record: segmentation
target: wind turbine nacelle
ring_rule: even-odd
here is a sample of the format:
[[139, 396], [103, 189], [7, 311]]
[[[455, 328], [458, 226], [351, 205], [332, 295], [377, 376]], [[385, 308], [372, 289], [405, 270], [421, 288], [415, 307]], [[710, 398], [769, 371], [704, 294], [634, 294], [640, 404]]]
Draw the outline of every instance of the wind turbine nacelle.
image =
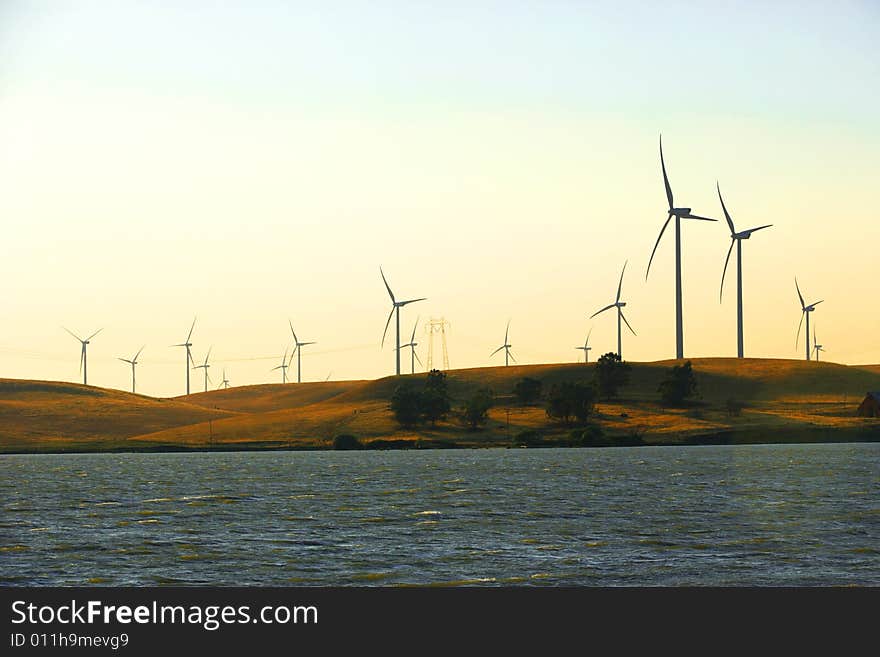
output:
[[673, 208], [671, 212], [674, 215], [683, 216], [690, 215], [692, 208]]
[[615, 305], [619, 308], [622, 308], [626, 306], [627, 305], [626, 302], [619, 302]]
[[746, 232], [734, 234], [730, 237], [741, 240], [746, 239], [750, 239], [752, 233], [748, 231]]

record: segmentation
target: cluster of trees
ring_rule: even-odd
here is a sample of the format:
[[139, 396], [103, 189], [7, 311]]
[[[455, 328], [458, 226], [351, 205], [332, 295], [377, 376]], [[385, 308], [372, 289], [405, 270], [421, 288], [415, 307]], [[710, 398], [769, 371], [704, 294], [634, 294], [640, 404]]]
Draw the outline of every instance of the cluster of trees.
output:
[[[404, 427], [411, 428], [428, 421], [434, 427], [438, 421], [447, 419], [452, 410], [452, 399], [448, 390], [446, 373], [435, 369], [429, 372], [422, 387], [412, 382], [407, 382], [396, 387], [391, 398], [391, 409], [399, 423]], [[462, 405], [457, 414], [460, 420], [470, 428], [475, 429], [485, 424], [488, 418], [488, 412], [494, 402], [494, 395], [490, 389], [484, 387], [474, 392]]]

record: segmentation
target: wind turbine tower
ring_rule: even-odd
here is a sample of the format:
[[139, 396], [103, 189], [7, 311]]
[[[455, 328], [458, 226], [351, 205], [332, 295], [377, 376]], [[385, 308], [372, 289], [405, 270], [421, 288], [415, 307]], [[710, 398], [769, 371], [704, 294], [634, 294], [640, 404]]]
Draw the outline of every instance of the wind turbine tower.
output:
[[621, 301], [622, 282], [627, 262], [625, 262], [620, 277], [616, 300], [615, 302], [599, 310], [590, 317], [591, 319], [604, 312], [609, 309], [616, 308], [618, 317], [617, 325], [618, 347], [618, 356], [622, 362], [622, 329], [621, 320], [625, 323], [634, 336], [636, 335], [635, 331], [631, 327], [622, 312], [622, 308], [626, 306], [626, 302]]
[[395, 348], [396, 370], [396, 375], [400, 376], [400, 308], [411, 303], [426, 300], [426, 298], [420, 298], [400, 301], [396, 301], [395, 297], [385, 277], [381, 267], [380, 272], [384, 283], [392, 302], [392, 308], [387, 320], [381, 344], [384, 346], [384, 341], [392, 316], [396, 314], [396, 339]]
[[208, 383], [210, 379], [208, 372], [208, 369], [210, 366], [208, 362], [212, 347], [210, 347], [206, 355], [205, 361], [201, 364], [193, 367], [193, 369], [203, 369], [205, 378], [204, 391], [207, 392], [208, 390]]
[[505, 366], [509, 366], [509, 360], [517, 361], [513, 356], [510, 350], [512, 346], [509, 342], [508, 338], [509, 330], [510, 320], [509, 320], [506, 328], [504, 342], [503, 344], [490, 354], [490, 358], [503, 349], [505, 352]]
[[806, 330], [805, 334], [806, 360], [811, 360], [811, 352], [809, 336], [810, 334], [810, 314], [815, 310], [815, 306], [822, 302], [822, 300], [809, 304], [805, 304], [804, 299], [799, 289], [797, 280], [795, 277], [796, 288], [802, 309], [802, 314], [798, 328], [798, 333], [796, 339], [796, 347], [799, 340], [799, 334], [805, 318], [806, 316]]
[[576, 347], [577, 350], [583, 350], [585, 358], [584, 363], [588, 363], [588, 353], [593, 348], [589, 346], [589, 340], [592, 330], [591, 328], [585, 340], [584, 345]]
[[[295, 344], [294, 351], [297, 355], [297, 383], [301, 383], [301, 361], [302, 347], [308, 345], [316, 344], [316, 342], [300, 342], [297, 337], [295, 332], [292, 326], [292, 322], [289, 320], [290, 329], [294, 339]], [[291, 353], [291, 360], [292, 362], [293, 353]]]
[[414, 367], [415, 361], [419, 361], [420, 367], [422, 364], [416, 353], [415, 347], [419, 345], [414, 341], [416, 329], [418, 324], [418, 318], [417, 318], [411, 337], [410, 343], [402, 345], [401, 344], [401, 348], [409, 347], [411, 350], [411, 374], [414, 374]]
[[61, 327], [81, 343], [81, 349], [80, 370], [83, 375], [83, 385], [87, 385], [87, 346], [90, 342], [90, 340], [103, 330], [103, 327], [85, 339], [82, 339], [67, 328]]
[[177, 344], [171, 346], [180, 347], [185, 347], [186, 351], [185, 370], [186, 368], [186, 394], [190, 395], [190, 366], [195, 364], [191, 354], [191, 350], [192, 344], [190, 340], [196, 320], [195, 317], [191, 327], [191, 328], [184, 343]]
[[117, 359], [123, 362], [131, 364], [132, 374], [132, 393], [136, 393], [135, 368], [137, 364], [137, 359], [143, 349], [145, 345], [130, 359], [119, 358]]

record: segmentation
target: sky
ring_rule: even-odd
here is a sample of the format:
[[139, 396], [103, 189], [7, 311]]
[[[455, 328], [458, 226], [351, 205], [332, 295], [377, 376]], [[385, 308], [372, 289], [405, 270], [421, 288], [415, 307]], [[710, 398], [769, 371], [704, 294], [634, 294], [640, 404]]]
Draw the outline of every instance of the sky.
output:
[[[449, 361], [453, 369], [503, 364], [503, 354], [488, 355], [502, 343], [508, 319], [513, 356], [521, 363], [574, 362], [589, 330], [593, 357], [617, 349], [614, 313], [588, 317], [613, 300], [623, 262], [625, 314], [638, 335], [624, 334], [623, 358], [644, 362], [675, 357], [674, 241], [667, 230], [646, 281], [646, 264], [667, 212], [657, 144], [660, 133], [675, 201], [721, 223], [686, 221], [682, 227], [685, 357], [736, 355], [735, 266], [731, 261], [721, 303], [718, 289], [730, 239], [715, 189], [717, 180], [738, 230], [773, 223], [743, 245], [746, 356], [804, 358], [803, 341], [794, 346], [800, 313], [794, 278], [808, 301], [824, 300], [812, 317], [826, 359], [845, 364], [880, 363], [878, 174], [880, 166], [880, 6], [873, 2], [432, 2], [250, 3], [6, 0], [0, 3], [0, 220], [5, 225], [0, 262], [0, 377], [78, 381], [80, 346], [62, 327], [84, 336], [104, 328], [88, 347], [89, 384], [130, 390], [131, 370], [123, 361], [145, 345], [138, 367], [138, 392], [165, 397], [185, 392], [183, 341], [195, 316], [193, 357], [201, 362], [210, 346], [212, 388], [220, 384], [224, 368], [232, 386], [281, 381], [275, 367], [292, 344], [288, 319], [304, 341], [303, 380], [371, 379], [394, 373], [393, 322], [384, 348], [379, 347], [390, 304], [378, 270], [381, 265], [398, 298], [429, 297], [401, 310], [402, 339], [418, 320], [419, 357], [426, 362], [428, 338], [421, 323], [431, 317], [449, 320]], [[193, 390], [204, 387], [201, 370], [193, 372]]]

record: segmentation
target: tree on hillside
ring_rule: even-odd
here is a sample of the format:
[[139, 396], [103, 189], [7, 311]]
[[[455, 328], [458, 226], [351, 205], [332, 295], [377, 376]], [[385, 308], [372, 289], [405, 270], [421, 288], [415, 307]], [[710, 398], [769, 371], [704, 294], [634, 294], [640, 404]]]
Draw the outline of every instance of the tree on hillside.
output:
[[658, 391], [661, 395], [662, 404], [669, 406], [679, 406], [683, 404], [686, 399], [691, 397], [697, 393], [697, 382], [692, 369], [691, 361], [687, 360], [683, 365], [674, 365], [667, 373], [667, 377], [658, 385]]
[[628, 363], [621, 361], [620, 357], [615, 352], [609, 352], [599, 357], [595, 370], [595, 376], [598, 389], [601, 396], [606, 399], [611, 399], [616, 397], [620, 389], [629, 383], [630, 375], [630, 366]]
[[575, 419], [582, 423], [587, 420], [594, 410], [597, 393], [594, 385], [581, 382], [565, 382], [560, 384], [554, 384], [548, 396], [546, 411], [548, 417], [569, 424]]
[[420, 421], [422, 414], [422, 393], [413, 386], [408, 384], [406, 385], [398, 385], [393, 392], [391, 399], [391, 409], [396, 419], [402, 426], [410, 428], [414, 427]]
[[542, 382], [538, 379], [530, 377], [524, 377], [515, 385], [514, 394], [518, 402], [522, 405], [529, 405], [539, 400], [542, 395]]
[[477, 391], [466, 400], [461, 410], [461, 417], [463, 421], [469, 428], [474, 429], [485, 424], [488, 418], [488, 412], [494, 402], [494, 397], [492, 391], [488, 388], [484, 388]]
[[447, 377], [444, 372], [434, 369], [429, 372], [426, 379], [421, 402], [423, 415], [427, 420], [431, 422], [432, 426], [436, 424], [437, 420], [445, 418], [451, 409], [451, 401], [447, 387]]

